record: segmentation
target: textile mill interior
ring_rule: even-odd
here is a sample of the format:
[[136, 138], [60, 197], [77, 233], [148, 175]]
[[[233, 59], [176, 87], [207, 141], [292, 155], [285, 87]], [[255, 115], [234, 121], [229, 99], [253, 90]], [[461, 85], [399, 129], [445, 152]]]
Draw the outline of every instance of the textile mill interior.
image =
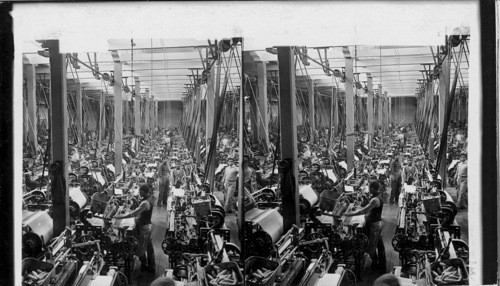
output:
[[109, 39], [107, 51], [62, 53], [58, 39], [27, 42], [23, 48], [23, 178], [22, 205], [22, 285], [201, 285], [305, 286], [338, 285], [469, 285], [468, 163], [470, 32], [462, 31], [442, 37], [442, 45], [387, 46], [264, 46], [260, 49], [245, 50], [245, 38], [239, 37], [197, 40], [157, 38]]

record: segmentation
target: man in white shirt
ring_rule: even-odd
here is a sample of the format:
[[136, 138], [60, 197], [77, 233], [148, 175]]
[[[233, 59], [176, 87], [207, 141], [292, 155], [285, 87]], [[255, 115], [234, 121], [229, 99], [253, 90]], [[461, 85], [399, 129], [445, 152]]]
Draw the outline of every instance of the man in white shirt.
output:
[[239, 168], [234, 165], [234, 159], [230, 157], [227, 161], [228, 166], [225, 167], [223, 175], [222, 181], [224, 185], [224, 195], [225, 199], [224, 208], [227, 213], [232, 213], [234, 206], [234, 196]]
[[457, 165], [457, 169], [455, 177], [457, 184], [457, 207], [460, 209], [465, 209], [467, 206], [468, 191], [467, 184], [467, 156], [465, 153], [461, 153], [460, 157], [460, 161]]

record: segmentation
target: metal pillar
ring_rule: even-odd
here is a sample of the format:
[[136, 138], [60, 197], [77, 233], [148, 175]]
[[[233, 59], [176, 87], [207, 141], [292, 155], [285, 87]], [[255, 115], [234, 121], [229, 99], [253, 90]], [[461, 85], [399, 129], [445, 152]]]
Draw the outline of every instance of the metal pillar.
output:
[[[250, 95], [250, 114], [251, 130], [252, 138], [258, 142], [259, 138], [258, 126], [258, 122], [259, 112], [257, 106], [257, 96], [255, 93], [251, 94]], [[252, 86], [252, 82], [249, 81], [248, 84]]]
[[145, 123], [144, 128], [146, 133], [149, 133], [150, 127], [150, 98], [149, 89], [146, 89], [145, 96], [145, 108], [144, 113]]
[[347, 47], [344, 47], [343, 49], [345, 60], [345, 73], [346, 79], [345, 83], [346, 97], [346, 110], [345, 114], [346, 118], [346, 136], [347, 158], [347, 162], [348, 170], [351, 170], [354, 166], [354, 142], [355, 144], [354, 127], [355, 123], [354, 118], [355, 113], [354, 104], [353, 81], [353, 60]]
[[27, 90], [27, 103], [28, 125], [29, 139], [34, 149], [34, 151], [38, 149], [37, 134], [37, 118], [36, 87], [36, 74], [35, 65], [30, 64], [25, 66], [27, 81], [26, 80]]
[[256, 62], [257, 69], [257, 73], [258, 81], [257, 79], [258, 88], [257, 86], [259, 101], [260, 118], [259, 131], [259, 136], [265, 143], [264, 152], [268, 152], [268, 146], [270, 145], [269, 141], [268, 128], [269, 121], [268, 114], [268, 107], [267, 84], [267, 68], [265, 62]]
[[378, 87], [378, 111], [377, 122], [378, 122], [377, 126], [378, 128], [382, 127], [383, 123], [383, 96], [382, 85], [379, 84]]
[[367, 99], [367, 125], [369, 135], [368, 146], [371, 147], [372, 145], [372, 140], [374, 133], [374, 107], [373, 100], [374, 96], [373, 87], [373, 79], [371, 75], [371, 73], [367, 73], [367, 86], [368, 90]]
[[83, 102], [82, 95], [82, 90], [81, 83], [77, 81], [76, 86], [76, 113], [77, 127], [79, 139], [80, 146], [83, 142], [84, 137], [83, 134], [83, 118], [82, 113], [83, 111], [82, 106]]
[[[154, 118], [155, 110], [155, 102], [154, 97], [151, 93], [150, 98], [149, 110], [148, 115], [150, 119], [149, 120], [149, 127], [151, 138], [152, 138], [154, 133], [155, 127], [154, 123], [155, 121], [155, 116]], [[149, 91], [146, 92], [149, 93]]]
[[52, 217], [54, 218], [53, 229], [54, 237], [62, 233], [69, 224], [69, 198], [67, 182], [68, 167], [68, 120], [66, 75], [66, 55], [59, 52], [59, 40], [50, 40], [45, 43], [49, 49], [50, 57], [50, 85], [51, 89], [50, 96], [50, 115], [52, 120], [51, 131], [51, 140], [52, 160], [55, 164], [57, 162], [61, 163], [62, 180], [59, 184], [55, 184], [51, 189], [52, 201]]
[[338, 94], [339, 92], [338, 88], [334, 87], [333, 88], [333, 126], [334, 126], [333, 130], [333, 134], [336, 135], [337, 135], [338, 131], [339, 119], [338, 98]]
[[213, 133], [214, 127], [215, 103], [215, 91], [214, 87], [215, 83], [214, 79], [216, 70], [214, 64], [211, 68], [207, 81], [206, 100], [206, 138], [206, 150], [208, 150]]
[[293, 224], [300, 226], [299, 198], [297, 174], [298, 174], [297, 153], [297, 135], [296, 112], [296, 98], [295, 75], [294, 52], [292, 47], [278, 47], [279, 79], [279, 89], [280, 93], [279, 108], [281, 139], [281, 159], [288, 159], [292, 161], [292, 169], [295, 188], [290, 188], [282, 190], [283, 198], [282, 202], [284, 230], [285, 232], [289, 230]]
[[[446, 109], [446, 102], [449, 96], [450, 88], [450, 73], [451, 59], [450, 52], [442, 62], [441, 72], [439, 76], [439, 128], [441, 136], [447, 136], [447, 134], [443, 134], [444, 128]], [[445, 146], [440, 146], [445, 148], [443, 153], [442, 151], [441, 165], [440, 163], [439, 175], [441, 176], [443, 188], [447, 186], [447, 176], [446, 155], [447, 151]]]
[[141, 125], [141, 105], [140, 82], [138, 77], [135, 77], [135, 84], [134, 88], [135, 92], [134, 105], [134, 131], [136, 135], [140, 135], [142, 134]]
[[[122, 171], [122, 135], [123, 131], [122, 112], [123, 105], [122, 96], [122, 82], [119, 80], [115, 81], [114, 88], [114, 141], [115, 163], [115, 176], [119, 176]], [[122, 64], [118, 58], [113, 57], [114, 61], [114, 77], [120, 79], [122, 76]]]
[[307, 79], [308, 100], [309, 113], [310, 125], [310, 144], [314, 144], [315, 142], [315, 135], [316, 131], [315, 120], [315, 100], [314, 91], [313, 80], [311, 79]]
[[194, 141], [195, 139], [195, 159], [198, 166], [201, 162], [200, 153], [200, 135], [199, 137], [200, 131], [201, 115], [202, 111], [201, 104], [202, 106], [201, 98], [202, 96], [201, 91], [201, 87], [197, 86], [195, 91], [196, 99], [197, 103], [196, 104], [197, 113], [196, 122], [194, 128], [195, 136]]
[[100, 105], [99, 122], [99, 128], [98, 141], [99, 151], [101, 148], [102, 140], [104, 139], [105, 125], [105, 95], [103, 91], [101, 91], [100, 102], [99, 100]]
[[[387, 96], [387, 103], [387, 107], [389, 110], [387, 114], [387, 124], [389, 127], [392, 122], [392, 109], [391, 102], [392, 96]], [[387, 91], [386, 94], [387, 95]]]
[[384, 110], [383, 108], [384, 114], [384, 131], [388, 132], [387, 131], [388, 129], [389, 117], [389, 108], [388, 104], [389, 102], [387, 92], [384, 92]]

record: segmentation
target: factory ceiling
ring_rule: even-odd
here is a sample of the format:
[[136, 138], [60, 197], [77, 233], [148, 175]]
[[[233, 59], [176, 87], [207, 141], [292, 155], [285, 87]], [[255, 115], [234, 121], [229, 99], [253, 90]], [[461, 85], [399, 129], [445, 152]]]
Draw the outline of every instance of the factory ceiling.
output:
[[[395, 97], [408, 96], [415, 96], [420, 83], [425, 77], [426, 71], [432, 71], [436, 65], [435, 58], [442, 52], [440, 48], [435, 46], [348, 46], [348, 53], [353, 58], [354, 74], [359, 73], [359, 82], [365, 87], [368, 75], [372, 76], [375, 91], [381, 83], [383, 91], [387, 91], [389, 96]], [[296, 62], [296, 75], [300, 78], [311, 78], [316, 86], [316, 91], [326, 94], [332, 94], [332, 86], [341, 90], [345, 89], [344, 84], [339, 79], [332, 75], [332, 71], [324, 70], [324, 66], [328, 65], [330, 70], [338, 69], [340, 72], [345, 65], [345, 50], [341, 47], [300, 47], [301, 55], [307, 54], [307, 60]], [[245, 73], [251, 76], [256, 76], [256, 62], [260, 61], [267, 62], [268, 74], [277, 69], [277, 56], [271, 47], [261, 50], [245, 51], [244, 69]], [[458, 87], [464, 86], [468, 88], [469, 82], [468, 44], [466, 45], [464, 57], [462, 57]], [[455, 73], [459, 47], [454, 48], [451, 69], [451, 75]], [[361, 88], [357, 93], [363, 97], [364, 92]], [[306, 82], [298, 80], [298, 86]]]
[[[97, 77], [90, 67], [94, 69], [98, 68], [100, 73], [112, 74], [114, 67], [113, 52], [122, 63], [122, 82], [133, 90], [136, 80], [140, 82], [141, 93], [148, 89], [155, 99], [162, 101], [167, 100], [181, 100], [188, 88], [194, 81], [195, 75], [201, 75], [206, 64], [207, 56], [210, 56], [208, 40], [180, 39], [133, 39], [133, 47], [131, 39], [108, 40], [109, 50], [88, 53], [84, 52], [71, 53], [78, 56], [78, 70], [74, 65], [68, 64], [67, 69], [68, 89], [72, 89], [72, 83], [79, 81], [86, 91], [103, 91], [112, 96], [114, 90], [101, 76]], [[50, 79], [49, 58], [38, 53], [43, 50], [39, 42], [26, 42], [23, 48], [23, 63], [36, 65], [36, 73]], [[229, 91], [237, 92], [241, 76], [241, 66], [240, 61], [233, 62], [230, 72], [230, 77], [228, 87]], [[235, 53], [236, 58], [241, 57], [241, 44], [239, 44]], [[125, 93], [124, 96], [130, 98], [132, 93]], [[228, 61], [228, 52], [224, 61]], [[215, 44], [213, 39], [210, 44]], [[225, 68], [223, 63], [223, 72]]]

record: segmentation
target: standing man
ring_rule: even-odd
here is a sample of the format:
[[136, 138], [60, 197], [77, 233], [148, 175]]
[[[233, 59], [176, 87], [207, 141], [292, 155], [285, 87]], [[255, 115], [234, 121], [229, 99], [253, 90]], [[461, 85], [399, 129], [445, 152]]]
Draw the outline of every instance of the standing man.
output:
[[182, 183], [182, 179], [184, 178], [185, 174], [184, 169], [181, 169], [180, 162], [176, 162], [176, 167], [172, 172], [172, 181], [173, 185], [176, 185], [178, 181]]
[[382, 223], [382, 218], [381, 218], [383, 207], [383, 192], [379, 191], [380, 187], [378, 181], [372, 181], [369, 186], [369, 191], [372, 196], [371, 200], [364, 208], [354, 211], [348, 211], [343, 215], [348, 216], [353, 216], [363, 214], [365, 215], [365, 231], [368, 237], [368, 246], [367, 251], [372, 260], [371, 268], [372, 270], [381, 269], [385, 269], [386, 265], [385, 248], [381, 239]]
[[166, 161], [161, 167], [160, 170], [159, 191], [157, 205], [160, 206], [167, 203], [169, 187], [170, 187], [170, 176], [169, 172]]
[[404, 181], [406, 182], [410, 177], [415, 179], [416, 177], [416, 171], [417, 171], [415, 166], [413, 166], [413, 163], [411, 159], [409, 161], [408, 159], [408, 164], [404, 169]]
[[234, 165], [234, 159], [230, 157], [227, 160], [228, 166], [225, 167], [222, 180], [224, 187], [224, 195], [225, 199], [224, 208], [227, 213], [232, 213], [234, 206], [234, 197], [239, 169], [238, 167]]
[[[151, 241], [152, 226], [151, 219], [154, 205], [152, 193], [150, 187], [146, 184], [142, 184], [139, 189], [139, 192], [142, 199], [137, 209], [127, 214], [119, 215], [115, 215], [114, 218], [119, 219], [134, 217], [135, 219], [135, 229], [137, 233], [138, 245], [137, 255], [141, 263], [141, 271], [151, 272], [155, 273], [155, 261], [154, 250]], [[145, 256], [147, 251], [147, 257]]]
[[401, 164], [399, 158], [400, 157], [395, 157], [395, 158], [391, 165], [391, 189], [390, 204], [392, 204], [399, 199], [400, 190], [402, 186]]
[[462, 152], [460, 156], [460, 161], [457, 165], [457, 169], [455, 177], [457, 184], [457, 205], [460, 210], [462, 210], [466, 208], [468, 204], [467, 201], [468, 196], [467, 179], [467, 154], [463, 152]]

